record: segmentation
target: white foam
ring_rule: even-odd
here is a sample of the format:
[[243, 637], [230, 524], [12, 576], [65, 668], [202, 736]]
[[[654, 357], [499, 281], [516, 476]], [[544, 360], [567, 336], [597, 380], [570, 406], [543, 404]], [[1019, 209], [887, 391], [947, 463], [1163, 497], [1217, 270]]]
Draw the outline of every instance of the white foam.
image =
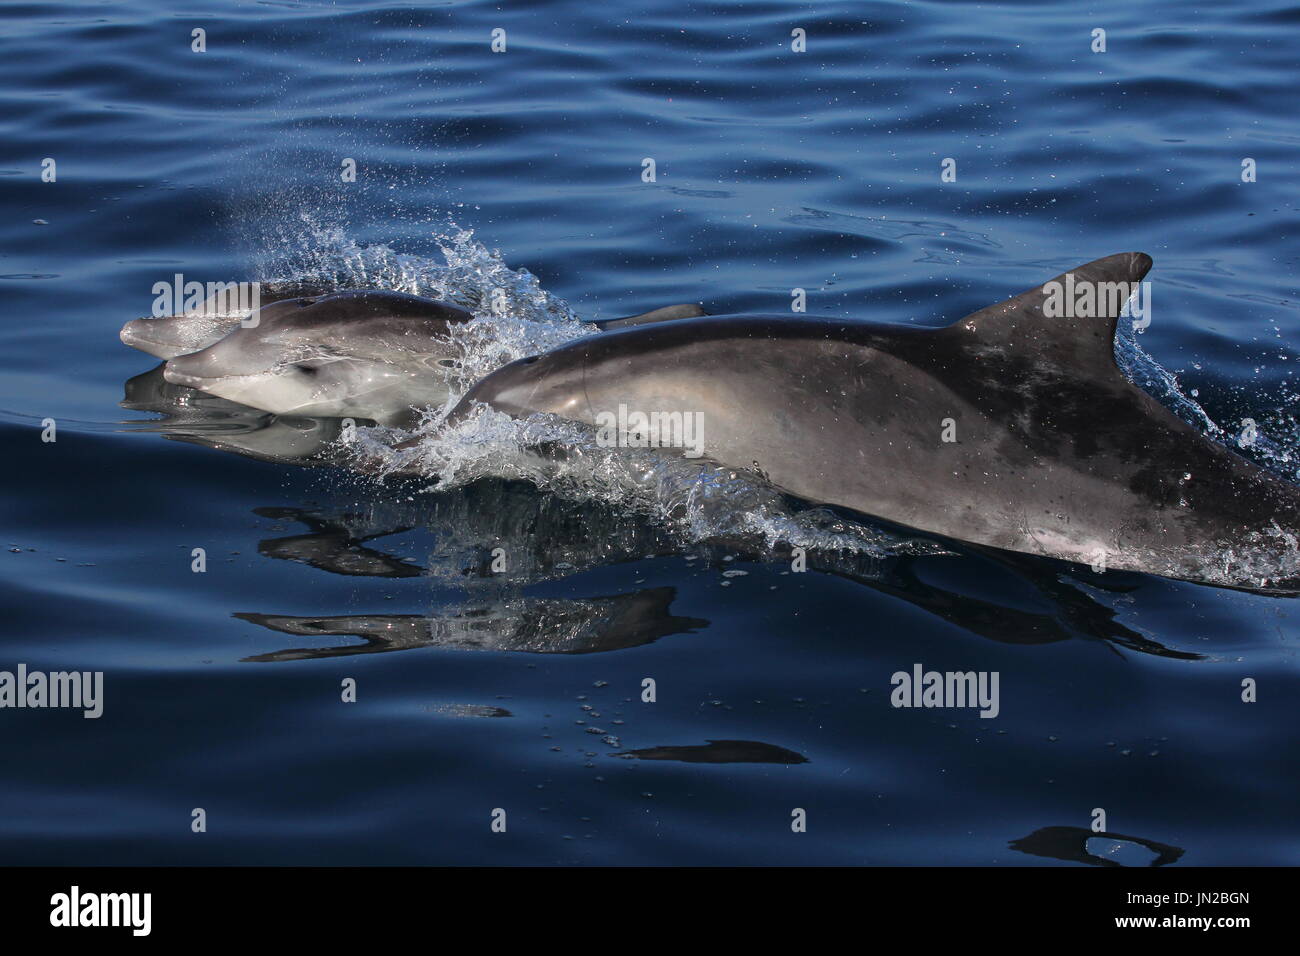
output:
[[[451, 377], [451, 393], [445, 406], [428, 409], [416, 429], [363, 428], [345, 452], [347, 462], [376, 476], [414, 476], [429, 480], [428, 490], [452, 489], [486, 478], [528, 481], [544, 492], [580, 501], [598, 501], [662, 524], [686, 544], [738, 537], [767, 546], [880, 556], [945, 552], [930, 541], [900, 537], [841, 517], [826, 508], [800, 509], [753, 473], [651, 451], [601, 448], [588, 427], [542, 414], [519, 421], [485, 407], [449, 426], [445, 418], [468, 388], [497, 367], [595, 332], [595, 327], [581, 321], [567, 303], [545, 291], [529, 271], [509, 268], [499, 253], [476, 241], [472, 232], [453, 227], [437, 237], [442, 260], [396, 252], [385, 245], [359, 245], [339, 229], [306, 221], [306, 233], [280, 266], [279, 280], [325, 282], [339, 288], [381, 288], [440, 298], [471, 310], [475, 320], [453, 328], [451, 337], [462, 365]], [[1170, 575], [1199, 564], [1206, 580], [1225, 584], [1258, 586], [1300, 573], [1300, 548], [1280, 529], [1241, 546], [1199, 555], [1145, 555], [1144, 564], [1156, 572], [1167, 563]], [[1131, 322], [1121, 321], [1115, 356], [1125, 375], [1211, 439], [1235, 445], [1233, 440], [1179, 384], [1178, 379], [1141, 349]], [[1261, 434], [1251, 457], [1288, 477], [1294, 477], [1294, 455]]]

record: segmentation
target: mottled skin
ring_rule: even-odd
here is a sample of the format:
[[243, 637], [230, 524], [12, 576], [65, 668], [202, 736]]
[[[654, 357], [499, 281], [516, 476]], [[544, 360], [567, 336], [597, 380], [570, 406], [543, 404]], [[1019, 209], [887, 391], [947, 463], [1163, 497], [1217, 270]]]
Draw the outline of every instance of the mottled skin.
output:
[[[1300, 491], [1205, 437], [1124, 378], [1113, 359], [1117, 307], [1096, 318], [1048, 318], [1041, 286], [939, 330], [783, 316], [718, 316], [649, 324], [588, 338], [502, 368], [477, 384], [453, 413], [453, 421], [483, 402], [516, 417], [542, 411], [594, 426], [598, 414], [618, 409], [702, 413], [705, 456], [734, 467], [753, 469], [798, 498], [847, 508], [967, 542], [1086, 563], [1220, 583], [1221, 549], [1251, 550], [1246, 534], [1300, 529]], [[1139, 282], [1152, 263], [1143, 253], [1124, 253], [1073, 269], [1074, 282]], [[954, 423], [956, 442], [942, 441], [947, 419]]]

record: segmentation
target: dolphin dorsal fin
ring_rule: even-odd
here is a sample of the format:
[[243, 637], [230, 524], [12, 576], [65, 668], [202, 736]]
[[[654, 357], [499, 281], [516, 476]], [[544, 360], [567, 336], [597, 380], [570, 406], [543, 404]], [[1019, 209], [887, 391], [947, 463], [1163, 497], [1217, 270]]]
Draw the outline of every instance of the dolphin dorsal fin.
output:
[[955, 335], [972, 337], [976, 343], [1009, 354], [1032, 354], [1037, 364], [1051, 365], [1079, 376], [1093, 370], [1099, 375], [1115, 370], [1114, 340], [1119, 314], [1153, 263], [1145, 253], [1130, 252], [1113, 255], [1087, 263], [1012, 298], [970, 314], [945, 330]]
[[598, 321], [593, 323], [603, 330], [610, 330], [684, 318], [690, 318], [708, 315], [706, 311], [697, 304], [686, 303], [666, 306], [634, 316]]

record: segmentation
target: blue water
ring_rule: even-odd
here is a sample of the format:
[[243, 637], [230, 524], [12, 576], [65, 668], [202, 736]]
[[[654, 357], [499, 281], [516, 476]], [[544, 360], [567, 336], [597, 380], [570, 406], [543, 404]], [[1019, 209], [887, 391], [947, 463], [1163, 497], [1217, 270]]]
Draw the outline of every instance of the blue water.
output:
[[[1153, 321], [1135, 347], [1166, 373], [1164, 398], [1235, 432], [1244, 417], [1259, 422], [1263, 464], [1295, 476], [1297, 54], [1300, 7], [1286, 4], [764, 3], [264, 3], [64, 2], [0, 7], [0, 344], [0, 438], [4, 451], [1, 668], [104, 671], [105, 713], [0, 709], [0, 863], [360, 863], [1297, 864], [1297, 629], [1293, 600], [1028, 559], [1003, 563], [950, 543], [927, 554], [857, 528], [877, 549], [822, 558], [801, 575], [778, 548], [665, 526], [619, 500], [491, 477], [443, 490], [232, 454], [201, 441], [265, 426], [266, 419], [190, 395], [184, 407], [127, 381], [157, 364], [118, 343], [120, 323], [150, 311], [153, 284], [178, 272], [199, 281], [332, 276], [344, 285], [475, 296], [505, 276], [530, 317], [605, 318], [690, 300], [719, 312], [788, 310], [792, 288], [807, 289], [809, 313], [941, 325], [1095, 257], [1136, 249], [1153, 255]], [[891, 708], [890, 675], [913, 666], [1000, 673], [1001, 714]], [[504, 576], [482, 572], [495, 546], [519, 559]], [[1094, 807], [1105, 809], [1110, 836], [1088, 840]], [[807, 29], [807, 53], [791, 52], [793, 28]], [[1090, 52], [1092, 29], [1107, 30], [1107, 52]], [[940, 182], [942, 159], [957, 159], [957, 181]], [[207, 572], [190, 571], [194, 547], [207, 549]], [[43, 158], [57, 160], [57, 182], [41, 182]], [[1257, 182], [1241, 182], [1242, 159], [1257, 161]], [[1241, 702], [1246, 677], [1258, 682], [1258, 703]], [[344, 158], [357, 160], [357, 182], [339, 179]], [[191, 832], [193, 809], [206, 810], [207, 833]], [[807, 811], [807, 832], [791, 832], [793, 809]], [[339, 700], [344, 679], [357, 681], [356, 703]], [[194, 28], [206, 29], [207, 52], [190, 50]], [[656, 681], [657, 702], [641, 702], [643, 678]]]

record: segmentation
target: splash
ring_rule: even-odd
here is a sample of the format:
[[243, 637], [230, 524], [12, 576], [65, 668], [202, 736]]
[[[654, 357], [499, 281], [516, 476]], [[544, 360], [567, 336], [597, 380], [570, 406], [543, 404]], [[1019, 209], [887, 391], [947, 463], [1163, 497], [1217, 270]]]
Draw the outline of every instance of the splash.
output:
[[397, 251], [385, 244], [362, 244], [349, 237], [344, 226], [319, 220], [307, 211], [298, 213], [296, 229], [284, 228], [259, 240], [264, 249], [257, 267], [258, 278], [267, 283], [316, 283], [327, 289], [381, 289], [437, 298], [457, 304], [480, 316], [518, 316], [543, 321], [578, 322], [577, 316], [564, 301], [541, 289], [538, 279], [525, 269], [510, 269], [497, 250], [490, 250], [474, 238], [474, 233], [451, 224], [433, 234], [442, 259]]
[[[444, 299], [470, 310], [474, 320], [451, 327], [450, 341], [459, 360], [445, 405], [427, 409], [414, 429], [364, 428], [340, 452], [341, 463], [377, 478], [416, 478], [429, 493], [461, 489], [483, 479], [521, 481], [570, 501], [595, 503], [654, 524], [684, 545], [738, 540], [771, 556], [798, 547], [810, 552], [878, 557], [947, 553], [930, 540], [900, 536], [841, 516], [826, 508], [802, 508], [756, 473], [649, 451], [601, 447], [591, 427], [544, 414], [518, 420], [484, 407], [448, 425], [449, 413], [473, 384], [501, 366], [596, 332], [561, 299], [546, 291], [527, 269], [511, 269], [499, 254], [453, 224], [435, 236], [441, 259], [398, 252], [386, 245], [362, 245], [349, 238], [341, 227], [321, 224], [304, 215], [302, 235], [278, 245], [277, 261], [262, 271], [268, 281], [316, 282], [327, 288], [383, 288]], [[1157, 570], [1167, 560], [1169, 576], [1181, 576], [1194, 564], [1206, 581], [1236, 586], [1266, 587], [1269, 581], [1300, 575], [1300, 549], [1280, 531], [1200, 555], [1147, 555], [1141, 565]], [[1114, 353], [1124, 375], [1209, 438], [1236, 448], [1239, 438], [1218, 425], [1177, 379], [1142, 348], [1132, 322], [1121, 322]], [[1250, 457], [1293, 479], [1294, 460], [1285, 446], [1259, 434]]]
[[712, 464], [642, 452], [601, 448], [587, 427], [545, 415], [519, 421], [485, 408], [449, 427], [444, 420], [470, 386], [499, 367], [596, 332], [596, 326], [583, 322], [566, 302], [543, 289], [530, 271], [509, 267], [502, 256], [453, 223], [434, 235], [438, 258], [398, 252], [386, 245], [362, 245], [349, 237], [344, 227], [301, 213], [297, 231], [263, 238], [263, 245], [273, 250], [258, 271], [265, 282], [316, 284], [327, 289], [380, 288], [443, 299], [470, 310], [475, 319], [451, 327], [448, 338], [460, 365], [449, 375], [449, 397], [442, 406], [424, 410], [421, 423], [411, 431], [379, 427], [360, 429], [340, 458], [352, 468], [382, 478], [398, 476], [428, 479], [430, 492], [462, 488], [481, 479], [520, 480], [573, 501], [601, 503], [659, 525], [683, 545], [728, 539], [771, 552], [779, 547], [879, 557], [894, 554], [945, 553], [931, 542], [902, 538], [843, 519], [827, 509], [800, 509], [756, 475]]
[[449, 426], [445, 420], [448, 407], [430, 415], [412, 432], [381, 428], [361, 429], [349, 450], [354, 465], [381, 476], [417, 476], [434, 480], [427, 490], [452, 490], [485, 478], [526, 481], [544, 492], [615, 508], [625, 515], [637, 515], [667, 529], [683, 544], [723, 540], [743, 542], [770, 555], [787, 548], [882, 557], [890, 555], [946, 553], [930, 541], [900, 537], [843, 518], [824, 508], [802, 509], [757, 475], [711, 462], [660, 454], [650, 450], [606, 448], [597, 442], [594, 428], [543, 413], [518, 420], [483, 405]]
[[[1300, 481], [1300, 460], [1291, 450], [1300, 446], [1300, 424], [1281, 407], [1261, 412], [1255, 427], [1230, 430], [1218, 424], [1198, 402], [1194, 391], [1190, 394], [1182, 387], [1176, 375], [1162, 366], [1141, 347], [1138, 330], [1131, 319], [1121, 318], [1117, 330], [1115, 345], [1116, 362], [1127, 379], [1154, 397], [1185, 422], [1213, 440], [1225, 445], [1264, 468], [1289, 481]], [[1280, 398], [1283, 405], [1300, 404], [1300, 396], [1288, 392]]]

